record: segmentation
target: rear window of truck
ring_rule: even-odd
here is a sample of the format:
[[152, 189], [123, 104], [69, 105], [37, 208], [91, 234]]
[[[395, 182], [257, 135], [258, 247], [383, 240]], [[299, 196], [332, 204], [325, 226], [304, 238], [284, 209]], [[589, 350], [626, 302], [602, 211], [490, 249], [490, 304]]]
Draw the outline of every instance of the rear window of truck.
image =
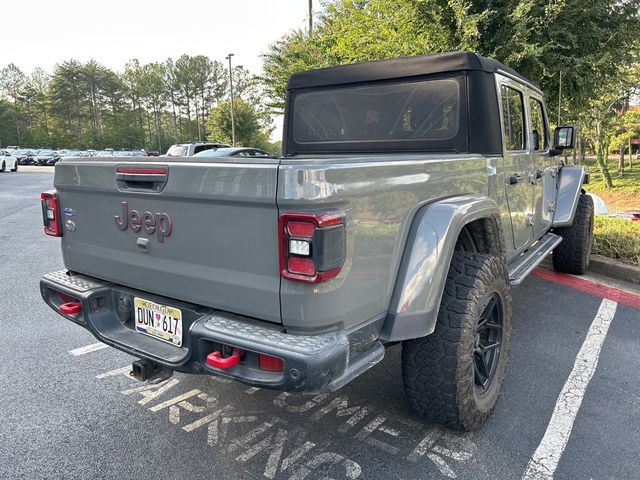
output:
[[368, 144], [383, 142], [409, 142], [441, 141], [454, 138], [458, 134], [460, 122], [460, 85], [456, 79], [433, 79], [413, 82], [391, 83], [344, 87], [299, 93], [294, 97], [292, 118], [293, 140], [299, 145], [315, 145], [343, 143], [360, 145], [366, 151]]

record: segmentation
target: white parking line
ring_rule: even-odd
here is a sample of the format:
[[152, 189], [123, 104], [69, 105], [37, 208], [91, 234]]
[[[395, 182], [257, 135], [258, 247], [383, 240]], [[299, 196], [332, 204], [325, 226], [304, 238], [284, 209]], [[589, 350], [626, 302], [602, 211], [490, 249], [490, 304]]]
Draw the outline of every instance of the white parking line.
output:
[[69, 351], [70, 354], [74, 356], [79, 356], [88, 353], [103, 349], [109, 346], [101, 342], [97, 343], [78, 348]]
[[597, 314], [592, 323], [575, 361], [574, 366], [557, 400], [554, 411], [545, 433], [539, 445], [529, 462], [523, 476], [523, 480], [544, 479], [552, 479], [571, 434], [574, 422], [582, 402], [587, 387], [597, 367], [600, 351], [617, 307], [617, 303], [607, 299], [603, 299]]
[[119, 375], [123, 375], [128, 376], [132, 369], [133, 368], [129, 365], [124, 367], [119, 368], [106, 372], [96, 375], [96, 379], [101, 379], [115, 376]]

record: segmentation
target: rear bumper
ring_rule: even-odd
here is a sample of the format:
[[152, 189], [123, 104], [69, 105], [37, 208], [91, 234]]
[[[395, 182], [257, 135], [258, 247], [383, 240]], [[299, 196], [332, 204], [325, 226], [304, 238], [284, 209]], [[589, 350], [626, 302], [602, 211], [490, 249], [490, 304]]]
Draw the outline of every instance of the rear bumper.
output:
[[[295, 392], [317, 393], [336, 390], [383, 359], [385, 348], [377, 341], [378, 321], [352, 332], [338, 330], [315, 335], [297, 335], [285, 333], [282, 327], [223, 312], [138, 291], [81, 275], [70, 275], [66, 270], [45, 275], [40, 282], [41, 294], [46, 303], [59, 314], [89, 330], [99, 340], [121, 351], [156, 362], [169, 369], [184, 372], [216, 375], [233, 379], [255, 386]], [[135, 331], [133, 327], [133, 296], [140, 297], [181, 309], [183, 317], [183, 346], [177, 347]], [[237, 365], [224, 370], [207, 364], [206, 357], [213, 351], [231, 352], [235, 347], [246, 351], [243, 360]], [[266, 371], [259, 369], [258, 354], [264, 354], [280, 358], [285, 364], [282, 372]], [[74, 314], [62, 314], [59, 307], [69, 298], [82, 304], [82, 311]]]

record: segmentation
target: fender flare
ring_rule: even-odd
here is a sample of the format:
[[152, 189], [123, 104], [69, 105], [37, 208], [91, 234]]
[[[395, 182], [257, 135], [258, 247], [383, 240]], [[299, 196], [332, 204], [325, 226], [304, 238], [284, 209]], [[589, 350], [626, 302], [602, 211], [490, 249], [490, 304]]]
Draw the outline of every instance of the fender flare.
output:
[[[381, 333], [381, 340], [389, 342], [422, 337], [431, 334], [434, 330], [438, 312], [456, 242], [464, 226], [476, 220], [484, 218], [495, 218], [500, 228], [500, 211], [496, 202], [488, 197], [476, 195], [466, 195], [450, 198], [421, 207], [414, 217], [405, 246], [388, 314]], [[505, 242], [499, 227], [499, 242]], [[499, 247], [505, 262], [504, 245]]]
[[559, 178], [557, 184], [557, 194], [556, 205], [552, 225], [552, 227], [563, 227], [570, 226], [573, 222], [580, 195], [587, 172], [587, 168], [583, 166], [570, 166], [564, 165], [559, 172]]

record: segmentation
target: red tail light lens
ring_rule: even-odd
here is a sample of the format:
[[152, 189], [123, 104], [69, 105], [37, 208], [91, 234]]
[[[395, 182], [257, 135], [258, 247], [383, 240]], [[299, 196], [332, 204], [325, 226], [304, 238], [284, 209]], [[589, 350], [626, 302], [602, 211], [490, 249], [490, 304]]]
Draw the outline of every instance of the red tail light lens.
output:
[[316, 274], [316, 268], [314, 263], [311, 258], [304, 258], [292, 256], [288, 260], [287, 269], [290, 273], [309, 276], [312, 276]]
[[287, 230], [290, 235], [295, 237], [312, 238], [315, 231], [315, 225], [313, 222], [291, 221], [287, 221]]
[[54, 190], [41, 193], [41, 200], [42, 210], [44, 229], [44, 233], [51, 236], [60, 237], [62, 236], [59, 204], [56, 191]]
[[281, 276], [286, 279], [312, 283], [317, 283], [331, 279], [339, 274], [345, 259], [345, 237], [344, 214], [337, 210], [332, 210], [318, 213], [291, 213], [283, 214], [280, 218], [279, 232], [280, 238], [280, 262]]

